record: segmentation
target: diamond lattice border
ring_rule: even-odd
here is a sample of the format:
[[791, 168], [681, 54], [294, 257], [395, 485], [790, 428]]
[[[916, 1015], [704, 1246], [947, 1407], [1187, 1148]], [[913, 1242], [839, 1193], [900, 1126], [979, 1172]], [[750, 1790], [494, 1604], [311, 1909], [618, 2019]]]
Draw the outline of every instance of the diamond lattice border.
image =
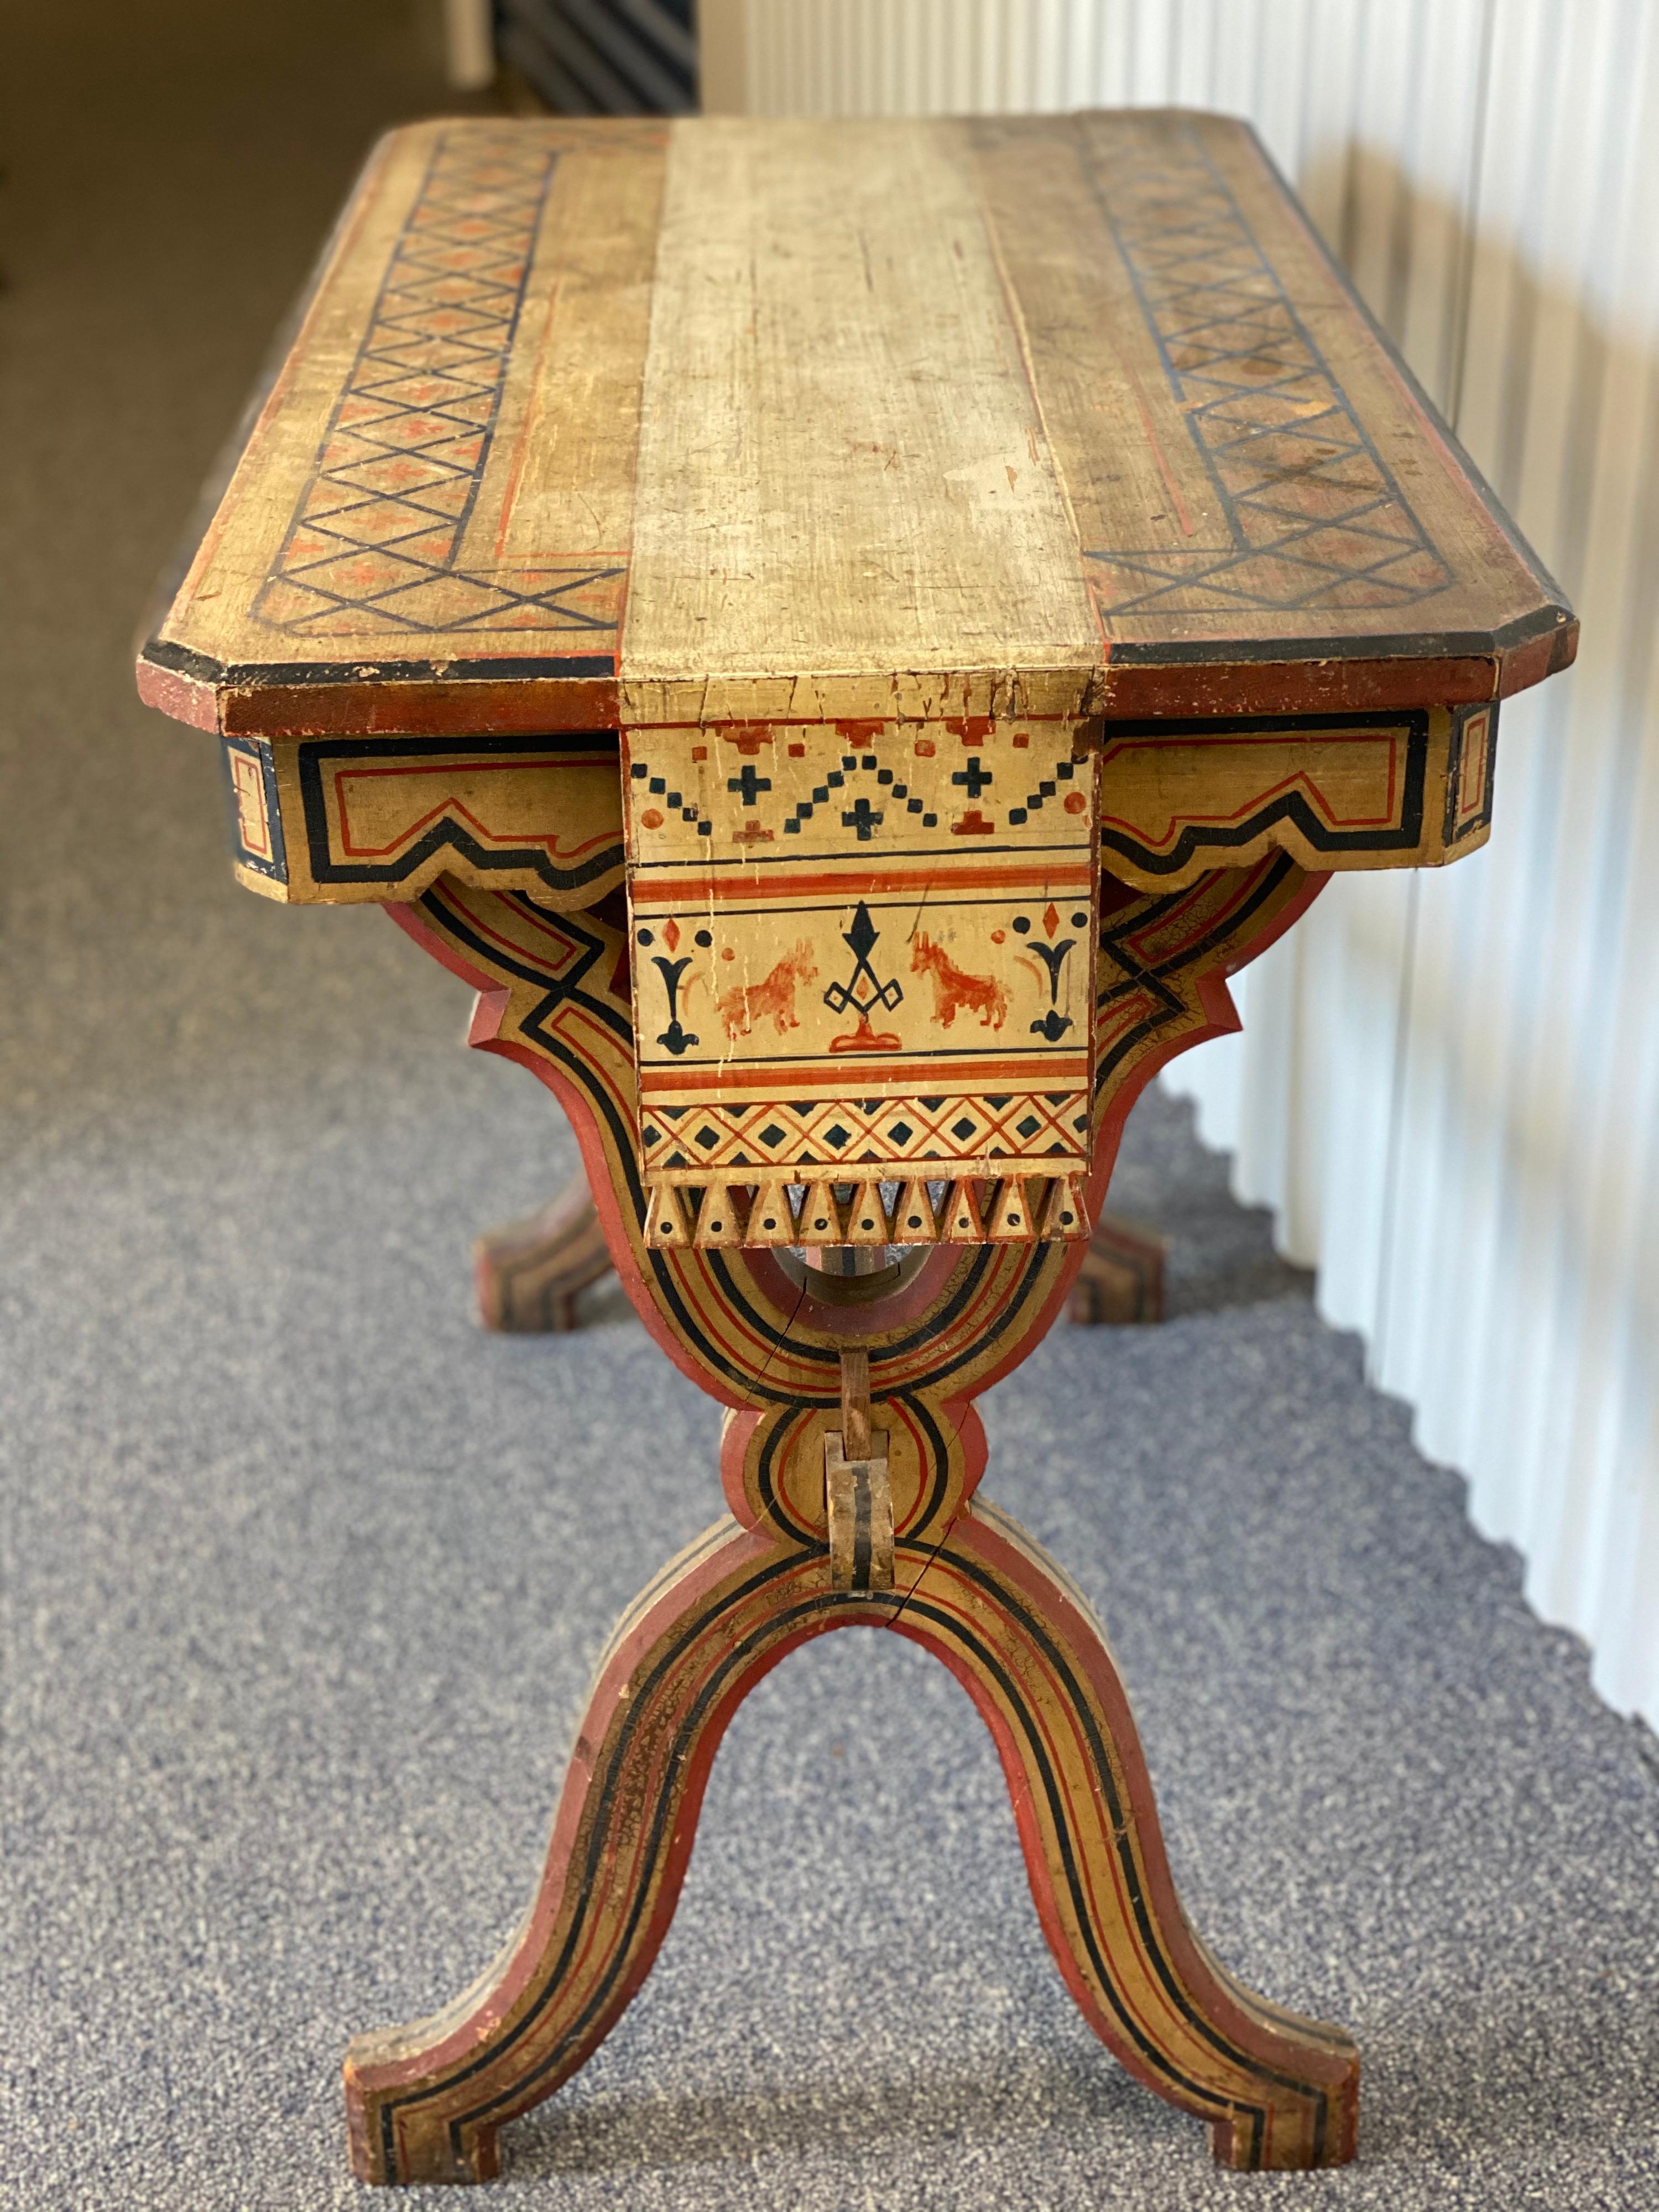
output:
[[461, 568], [459, 554], [488, 461], [537, 230], [561, 150], [524, 126], [481, 133], [476, 126], [440, 137], [391, 259], [310, 478], [253, 611], [259, 620], [294, 635], [319, 638], [379, 633], [566, 631], [615, 637], [627, 567], [611, 559], [559, 561], [505, 574]]
[[1253, 233], [1231, 189], [1190, 125], [1177, 133], [1139, 131], [1134, 159], [1115, 161], [1097, 152], [1090, 167], [1093, 191], [1117, 243], [1174, 395], [1207, 471], [1230, 533], [1226, 545], [1148, 550], [1087, 549], [1091, 580], [1103, 616], [1406, 606], [1446, 589], [1454, 574], [1395, 480]]

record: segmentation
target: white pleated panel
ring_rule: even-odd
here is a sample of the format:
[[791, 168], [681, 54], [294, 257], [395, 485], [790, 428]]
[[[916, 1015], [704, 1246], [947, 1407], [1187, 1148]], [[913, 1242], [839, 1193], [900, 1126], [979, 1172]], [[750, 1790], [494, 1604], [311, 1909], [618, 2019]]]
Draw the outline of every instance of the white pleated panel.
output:
[[[1653, 1528], [1659, 1486], [1647, 1370], [1654, 1362], [1659, 1249], [1653, 1237], [1659, 968], [1649, 884], [1659, 870], [1652, 656], [1659, 483], [1654, 418], [1659, 339], [1658, 174], [1642, 122], [1659, 93], [1651, 10], [1604, 5], [1563, 12], [1516, 5], [1501, 11], [1493, 52], [1493, 112], [1516, 112], [1516, 142], [1492, 142], [1484, 169], [1466, 379], [1467, 428], [1501, 494], [1552, 559], [1586, 616], [1583, 652], [1573, 678], [1504, 711], [1498, 836], [1470, 883], [1425, 881], [1398, 1141], [1407, 1175], [1438, 1165], [1452, 1212], [1443, 1224], [1399, 1216], [1374, 1333], [1379, 1377], [1417, 1403], [1425, 1446], [1470, 1470], [1476, 1520], [1523, 1549], [1534, 1602], [1592, 1637], [1597, 1682], [1616, 1704], [1659, 1712], [1659, 1575]], [[1467, 1282], [1469, 1304], [1460, 1314], [1441, 1287], [1449, 1266]], [[1466, 1191], [1447, 1172], [1454, 1160], [1472, 1170]]]
[[1477, 1524], [1522, 1550], [1533, 1602], [1589, 1638], [1602, 1693], [1659, 1726], [1659, 8], [1650, 0], [725, 0], [746, 8], [750, 105], [771, 112], [951, 112], [1129, 104], [1207, 106], [1250, 117], [1358, 286], [1584, 616], [1578, 667], [1503, 708], [1492, 843], [1445, 872], [1337, 877], [1296, 930], [1234, 987], [1246, 1029], [1184, 1058], [1164, 1079], [1197, 1100], [1205, 1137], [1232, 1151], [1240, 1195], [1273, 1206], [1285, 1252], [1318, 1267], [1321, 1310], [1364, 1335], [1375, 1379], [1413, 1404], [1422, 1448], [1467, 1473]]

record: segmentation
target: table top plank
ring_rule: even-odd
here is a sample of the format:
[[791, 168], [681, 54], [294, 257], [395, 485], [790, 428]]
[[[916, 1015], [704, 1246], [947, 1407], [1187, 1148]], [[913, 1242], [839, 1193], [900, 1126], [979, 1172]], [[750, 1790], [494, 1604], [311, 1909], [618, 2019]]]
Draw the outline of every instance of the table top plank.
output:
[[[834, 122], [756, 126], [722, 119], [678, 141], [661, 231], [639, 479], [635, 563], [623, 655], [627, 679], [691, 686], [754, 678], [890, 678], [903, 672], [1094, 671], [1101, 639], [1077, 557], [1077, 538], [1006, 304], [969, 148], [959, 131]], [[854, 701], [836, 686], [830, 707], [881, 714], [889, 700]]]
[[793, 717], [1279, 713], [1449, 703], [1501, 696], [1571, 659], [1572, 616], [1335, 270], [1246, 125], [1212, 116], [1137, 111], [1067, 117], [858, 121], [435, 121], [392, 134], [371, 161], [289, 356], [173, 608], [140, 660], [144, 696], [201, 726], [267, 735], [466, 732]]

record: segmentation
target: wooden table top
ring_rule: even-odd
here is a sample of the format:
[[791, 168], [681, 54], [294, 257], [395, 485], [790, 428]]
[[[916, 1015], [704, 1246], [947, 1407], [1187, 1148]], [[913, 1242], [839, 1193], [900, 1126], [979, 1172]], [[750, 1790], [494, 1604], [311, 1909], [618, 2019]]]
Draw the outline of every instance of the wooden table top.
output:
[[249, 736], [500, 732], [836, 717], [1282, 714], [1452, 704], [1504, 696], [1571, 659], [1577, 627], [1559, 595], [1334, 267], [1246, 125], [1209, 115], [1140, 111], [982, 120], [430, 121], [383, 140], [338, 228], [295, 342], [176, 601], [139, 663], [143, 696], [187, 722]]

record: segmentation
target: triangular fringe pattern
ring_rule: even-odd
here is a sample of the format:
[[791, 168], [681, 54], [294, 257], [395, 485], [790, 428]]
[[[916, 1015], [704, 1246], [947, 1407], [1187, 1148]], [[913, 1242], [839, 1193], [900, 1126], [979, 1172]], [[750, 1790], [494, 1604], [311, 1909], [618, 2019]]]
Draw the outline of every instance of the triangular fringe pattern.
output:
[[771, 1180], [756, 1186], [653, 1186], [649, 1192], [644, 1239], [657, 1249], [856, 1245], [915, 1246], [942, 1242], [969, 1244], [1085, 1239], [1088, 1231], [1077, 1176], [1066, 1176], [890, 1183], [891, 1204], [876, 1180], [837, 1187], [824, 1180], [801, 1185]]

